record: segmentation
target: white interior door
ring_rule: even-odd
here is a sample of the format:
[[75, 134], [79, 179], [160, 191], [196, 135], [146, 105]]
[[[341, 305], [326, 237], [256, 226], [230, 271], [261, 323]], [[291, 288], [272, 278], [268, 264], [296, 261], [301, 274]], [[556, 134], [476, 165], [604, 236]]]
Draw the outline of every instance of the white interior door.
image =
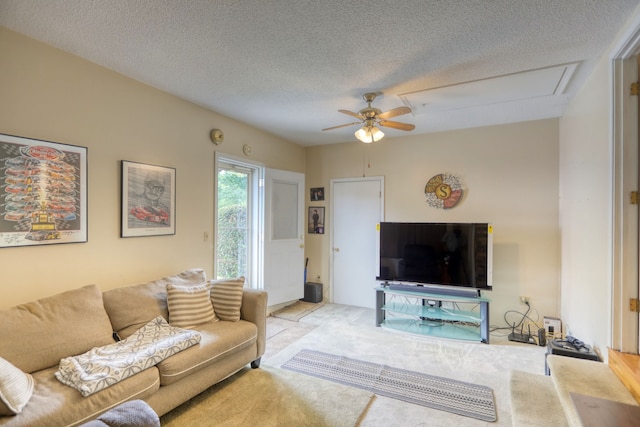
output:
[[344, 180], [331, 180], [332, 225], [331, 229], [332, 247], [332, 289], [334, 303], [371, 308], [375, 308], [375, 296], [376, 278], [378, 274], [379, 254], [379, 237], [378, 224], [383, 220], [383, 197], [384, 181], [383, 177], [374, 177]]
[[264, 264], [263, 288], [268, 292], [268, 304], [271, 306], [301, 299], [304, 295], [304, 246], [303, 242], [304, 230], [304, 175], [296, 172], [267, 169], [265, 175], [265, 195], [264, 250], [263, 254]]

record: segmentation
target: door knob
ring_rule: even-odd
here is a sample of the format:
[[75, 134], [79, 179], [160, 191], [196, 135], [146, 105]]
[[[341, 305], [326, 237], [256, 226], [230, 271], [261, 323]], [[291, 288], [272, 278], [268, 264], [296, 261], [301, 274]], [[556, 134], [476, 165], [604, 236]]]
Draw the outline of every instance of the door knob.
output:
[[339, 248], [335, 248], [333, 249], [335, 252], [339, 252], [341, 250]]

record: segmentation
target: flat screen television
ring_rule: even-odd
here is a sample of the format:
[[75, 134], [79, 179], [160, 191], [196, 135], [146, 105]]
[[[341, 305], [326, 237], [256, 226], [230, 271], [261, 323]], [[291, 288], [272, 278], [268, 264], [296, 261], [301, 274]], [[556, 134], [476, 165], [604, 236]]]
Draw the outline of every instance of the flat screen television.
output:
[[381, 222], [379, 236], [380, 268], [377, 280], [394, 283], [479, 289], [490, 290], [492, 285], [492, 226], [487, 223], [429, 223]]

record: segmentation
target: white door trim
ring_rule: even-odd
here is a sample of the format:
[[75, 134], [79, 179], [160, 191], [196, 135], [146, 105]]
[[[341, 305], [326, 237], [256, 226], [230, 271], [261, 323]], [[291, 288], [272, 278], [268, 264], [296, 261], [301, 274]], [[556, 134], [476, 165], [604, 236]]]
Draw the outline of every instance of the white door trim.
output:
[[[638, 206], [628, 203], [630, 190], [638, 190], [638, 125], [637, 106], [630, 106], [628, 93], [630, 82], [637, 79], [637, 63], [634, 57], [640, 54], [640, 14], [637, 13], [628, 29], [610, 54], [611, 66], [611, 87], [612, 91], [611, 108], [611, 204], [612, 208], [611, 239], [611, 315], [611, 348], [619, 351], [639, 354], [639, 334], [638, 315], [629, 311], [628, 304], [629, 298], [637, 298], [639, 290], [638, 263], [638, 243], [639, 237], [638, 222]], [[635, 110], [635, 114], [629, 114], [629, 109]]]
[[215, 152], [214, 157], [214, 199], [213, 238], [214, 253], [212, 270], [213, 272], [213, 278], [217, 277], [217, 267], [216, 263], [218, 238], [217, 237], [218, 225], [216, 220], [218, 207], [218, 173], [221, 163], [238, 166], [252, 171], [252, 181], [249, 187], [251, 212], [249, 213], [251, 232], [249, 237], [251, 250], [250, 257], [251, 261], [247, 266], [248, 271], [247, 283], [249, 287], [256, 289], [262, 289], [262, 284], [263, 270], [262, 263], [263, 251], [261, 237], [263, 233], [263, 222], [264, 212], [262, 188], [260, 184], [264, 179], [265, 168], [263, 164], [242, 159], [236, 156], [228, 155], [223, 153]]

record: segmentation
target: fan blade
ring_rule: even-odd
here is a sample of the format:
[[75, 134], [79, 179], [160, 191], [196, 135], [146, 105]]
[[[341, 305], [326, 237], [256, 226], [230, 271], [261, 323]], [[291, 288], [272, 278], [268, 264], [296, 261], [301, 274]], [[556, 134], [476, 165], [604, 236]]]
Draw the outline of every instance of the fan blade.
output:
[[398, 107], [385, 112], [381, 113], [377, 115], [377, 118], [382, 119], [387, 119], [406, 114], [410, 113], [412, 110], [408, 107], [404, 106], [402, 107]]
[[336, 126], [323, 129], [321, 130], [324, 131], [331, 130], [344, 127], [361, 124], [361, 122], [352, 122], [354, 123], [350, 123]]
[[406, 131], [410, 131], [415, 129], [415, 125], [411, 124], [385, 120], [383, 120], [378, 123], [381, 126], [388, 127], [392, 128]]
[[360, 114], [347, 110], [337, 110], [340, 112], [344, 114], [346, 114], [359, 119], [363, 120], [366, 118]]

